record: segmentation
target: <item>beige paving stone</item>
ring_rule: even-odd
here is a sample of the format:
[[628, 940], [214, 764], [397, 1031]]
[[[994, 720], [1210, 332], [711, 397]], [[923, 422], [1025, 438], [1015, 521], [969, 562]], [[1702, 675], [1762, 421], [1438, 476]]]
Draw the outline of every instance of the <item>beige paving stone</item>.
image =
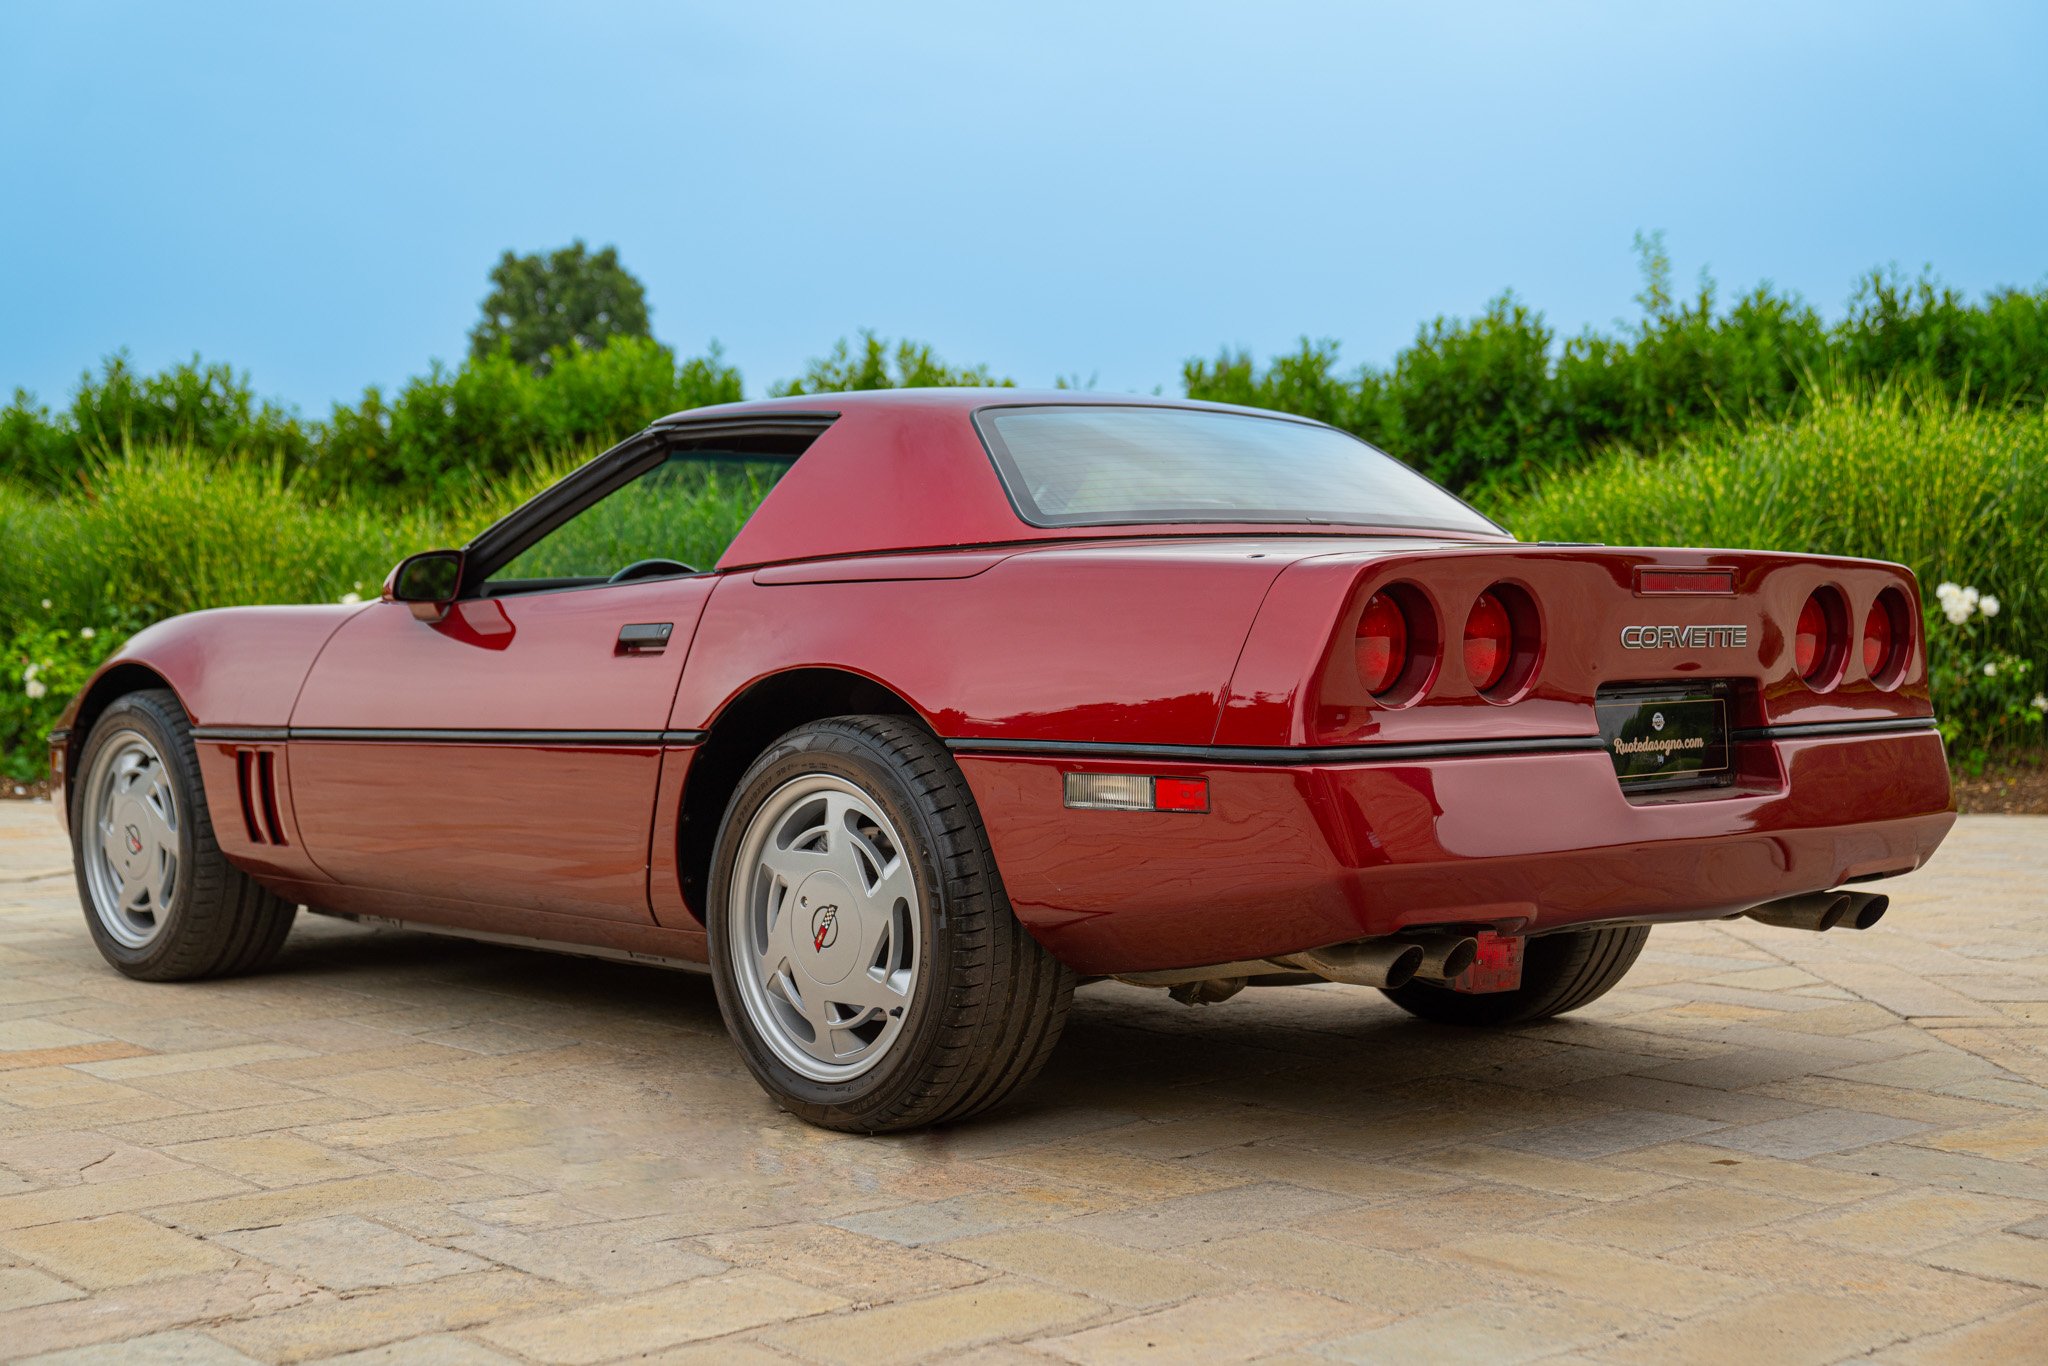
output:
[[1921, 1254], [1921, 1259], [1932, 1265], [1987, 1278], [2009, 1281], [2048, 1290], [2048, 1240], [2007, 1233], [1992, 1233], [1935, 1248]]
[[[214, 1324], [237, 1316], [266, 1314], [289, 1309], [317, 1293], [315, 1288], [283, 1272], [238, 1267], [199, 1275], [150, 1280], [94, 1292], [90, 1297], [47, 1304], [10, 1313], [5, 1326], [7, 1351], [23, 1356], [112, 1342], [123, 1342], [187, 1325]], [[219, 1337], [221, 1332], [209, 1326], [209, 1335]]]
[[0, 1139], [0, 1166], [38, 1185], [50, 1186], [140, 1178], [183, 1170], [186, 1166], [171, 1156], [90, 1131], [62, 1130]]
[[609, 1221], [531, 1234], [506, 1229], [459, 1234], [446, 1239], [449, 1245], [499, 1264], [609, 1294], [625, 1294], [654, 1289], [727, 1270], [726, 1262], [688, 1250], [682, 1243], [661, 1239], [664, 1229], [643, 1227], [652, 1221]]
[[1844, 1210], [1807, 1217], [1786, 1229], [1801, 1238], [1843, 1248], [1897, 1255], [1915, 1253], [1983, 1231], [2001, 1227], [2028, 1217], [2009, 1202], [1961, 1190], [1907, 1190]]
[[1607, 1204], [1547, 1220], [1533, 1231], [1577, 1241], [1587, 1241], [1644, 1253], [1663, 1252], [1690, 1242], [1808, 1214], [1813, 1208], [1806, 1203], [1737, 1188], [1697, 1184]]
[[1295, 1222], [1299, 1230], [1372, 1247], [1398, 1250], [1433, 1246], [1466, 1238], [1481, 1230], [1513, 1228], [1582, 1207], [1582, 1202], [1508, 1186], [1475, 1185], [1419, 1200], [1361, 1206]]
[[[989, 1278], [989, 1272], [975, 1262], [987, 1259], [962, 1260], [964, 1242], [938, 1244], [938, 1250], [907, 1246], [826, 1224], [799, 1223], [710, 1235], [692, 1241], [710, 1257], [738, 1265], [769, 1270], [814, 1288], [830, 1290], [855, 1302], [876, 1304], [958, 1287]], [[1038, 1230], [1028, 1230], [1010, 1236], [1031, 1239]]]
[[141, 1281], [216, 1271], [231, 1265], [234, 1259], [218, 1248], [130, 1213], [95, 1219], [46, 1224], [0, 1233], [0, 1246], [15, 1255], [34, 1262], [73, 1283], [97, 1290]]
[[13, 1229], [70, 1220], [83, 1220], [109, 1214], [147, 1209], [194, 1200], [206, 1200], [249, 1189], [246, 1184], [220, 1174], [191, 1168], [156, 1175], [77, 1184], [0, 1198], [0, 1229]]
[[1295, 1290], [1201, 1297], [1173, 1307], [1065, 1335], [1043, 1344], [1046, 1349], [1069, 1361], [1090, 1366], [1116, 1366], [1128, 1362], [1234, 1362], [1265, 1356], [1353, 1328], [1384, 1316], [1335, 1300]]
[[572, 1366], [642, 1353], [834, 1310], [849, 1303], [842, 1297], [815, 1290], [768, 1273], [746, 1270], [722, 1277], [697, 1280], [637, 1296], [609, 1299], [603, 1304], [492, 1324], [472, 1334], [486, 1342], [538, 1361]]
[[1489, 1279], [1474, 1273], [1472, 1267], [1414, 1252], [1385, 1252], [1289, 1230], [1266, 1230], [1191, 1248], [1189, 1255], [1236, 1273], [1237, 1277], [1298, 1288], [1372, 1307], [1389, 1315], [1420, 1312], [1431, 1307], [1487, 1298], [1494, 1288]]
[[1102, 1308], [1086, 1299], [1021, 1280], [997, 1279], [915, 1300], [864, 1310], [808, 1319], [760, 1334], [764, 1341], [800, 1357], [834, 1366], [886, 1366], [949, 1354], [989, 1340], [1030, 1338], [1102, 1315]]
[[34, 1267], [11, 1266], [0, 1268], [0, 1313], [37, 1306], [62, 1300], [83, 1298], [85, 1292]]
[[105, 1126], [102, 1131], [121, 1139], [143, 1145], [165, 1145], [255, 1134], [332, 1122], [360, 1115], [361, 1107], [353, 1103], [317, 1096], [280, 1104], [259, 1105], [232, 1110], [182, 1114]]
[[[157, 1202], [169, 1205], [160, 1217], [177, 1227], [202, 1234], [212, 1234], [263, 1227], [335, 1214], [352, 1213], [427, 1199], [447, 1189], [429, 1181], [394, 1173], [381, 1173], [192, 1203]], [[0, 1221], [6, 1218], [5, 1202], [0, 1200]]]
[[1199, 1167], [1245, 1181], [1274, 1181], [1368, 1199], [1385, 1200], [1426, 1198], [1458, 1187], [1457, 1178], [1356, 1160], [1333, 1153], [1266, 1142], [1209, 1151], [1191, 1160]]
[[280, 1188], [377, 1172], [377, 1164], [352, 1155], [337, 1153], [291, 1134], [269, 1134], [215, 1139], [170, 1147], [164, 1151], [180, 1160], [210, 1167], [267, 1188]]
[[1837, 1204], [1870, 1198], [1896, 1190], [1896, 1182], [1816, 1167], [1806, 1164], [1694, 1144], [1676, 1143], [1619, 1154], [1613, 1159], [1623, 1165], [1655, 1171], [1692, 1180], [1732, 1185], [1815, 1203]]
[[474, 1257], [423, 1242], [405, 1234], [354, 1216], [333, 1216], [263, 1228], [216, 1233], [211, 1240], [257, 1260], [286, 1269], [329, 1289], [349, 1291], [416, 1283], [484, 1269], [485, 1264]]
[[1628, 1342], [1603, 1348], [1598, 1355], [1615, 1361], [1653, 1363], [1657, 1366], [1723, 1366], [1732, 1361], [1764, 1361], [1791, 1366], [1834, 1362], [1900, 1341], [1914, 1332], [1914, 1320], [1899, 1309], [1881, 1304], [1832, 1298], [1798, 1290], [1764, 1295], [1704, 1314], [1672, 1327], [1631, 1336]]
[[1440, 1257], [1462, 1261], [1534, 1290], [1682, 1318], [1721, 1303], [1760, 1292], [1760, 1283], [1742, 1277], [1709, 1272], [1607, 1248], [1534, 1235], [1509, 1233], [1470, 1239], [1439, 1248]]
[[420, 1284], [401, 1286], [339, 1299], [321, 1299], [216, 1326], [209, 1331], [234, 1347], [266, 1361], [295, 1362], [463, 1329], [495, 1319], [507, 1319], [586, 1298], [583, 1292], [512, 1271], [490, 1271]]
[[941, 1244], [948, 1257], [1035, 1279], [1119, 1306], [1148, 1308], [1227, 1286], [1229, 1275], [1186, 1256], [1150, 1252], [1079, 1236], [1056, 1226], [991, 1234]]
[[526, 1106], [495, 1104], [437, 1111], [357, 1117], [334, 1123], [311, 1122], [301, 1130], [305, 1137], [329, 1147], [349, 1149], [380, 1147], [417, 1141], [484, 1134], [531, 1133], [537, 1125], [533, 1112]]
[[256, 1366], [255, 1360], [198, 1331], [173, 1330], [113, 1343], [104, 1343], [40, 1354], [27, 1360], [29, 1366]]
[[1471, 1145], [1412, 1156], [1409, 1164], [1453, 1174], [1462, 1178], [1510, 1184], [1556, 1194], [1596, 1200], [1620, 1200], [1653, 1192], [1676, 1184], [1676, 1179], [1652, 1173], [1617, 1169], [1593, 1161], [1564, 1159], [1488, 1146]]
[[281, 1058], [305, 1056], [306, 1050], [285, 1045], [257, 1043], [175, 1053], [165, 1053], [78, 1064], [76, 1070], [109, 1081], [166, 1076], [177, 1073], [238, 1066]]
[[1060, 1182], [1073, 1182], [1149, 1198], [1194, 1194], [1247, 1183], [1245, 1178], [1177, 1161], [1161, 1161], [1117, 1151], [1101, 1151], [1091, 1147], [1058, 1146], [1031, 1149], [1005, 1154], [989, 1160], [992, 1165], [1030, 1172], [1039, 1177]]
[[1518, 1300], [1455, 1307], [1407, 1317], [1380, 1327], [1326, 1341], [1316, 1348], [1317, 1354], [1331, 1360], [1346, 1362], [1435, 1362], [1516, 1363], [1554, 1356], [1567, 1350], [1659, 1324], [1662, 1320], [1610, 1306], [1578, 1301], [1560, 1308]]
[[1901, 1311], [1917, 1322], [1921, 1331], [2004, 1310], [2031, 1294], [2028, 1288], [1935, 1268], [1913, 1260], [1833, 1248], [1768, 1229], [1689, 1245], [1668, 1254], [1667, 1260], [1757, 1281], [1773, 1290], [1801, 1289], [1856, 1302], [1885, 1305]]
[[1886, 1358], [1906, 1366], [2000, 1366], [2038, 1359], [2043, 1341], [2048, 1341], [2048, 1302], [2035, 1302], [2025, 1307], [1949, 1331], [1928, 1335], [1885, 1352]]
[[516, 1366], [517, 1359], [465, 1337], [437, 1333], [400, 1342], [362, 1349], [320, 1359], [316, 1366], [409, 1366], [413, 1363], [431, 1363], [435, 1366]]

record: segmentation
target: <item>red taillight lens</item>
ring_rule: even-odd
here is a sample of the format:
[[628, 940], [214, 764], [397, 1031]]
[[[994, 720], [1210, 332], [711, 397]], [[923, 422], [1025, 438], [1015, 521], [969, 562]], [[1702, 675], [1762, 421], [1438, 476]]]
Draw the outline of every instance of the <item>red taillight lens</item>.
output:
[[1795, 667], [1802, 678], [1812, 681], [1822, 669], [1828, 654], [1828, 626], [1827, 613], [1818, 593], [1808, 598], [1799, 615], [1794, 640]]
[[1467, 674], [1475, 689], [1484, 692], [1498, 684], [1507, 672], [1513, 644], [1513, 630], [1509, 612], [1498, 596], [1490, 591], [1479, 596], [1468, 616], [1464, 636], [1464, 660]]
[[1409, 624], [1400, 604], [1388, 593], [1377, 593], [1367, 603], [1360, 617], [1356, 633], [1355, 656], [1358, 675], [1367, 692], [1378, 695], [1391, 689], [1406, 669], [1409, 646]]
[[1885, 604], [1881, 601], [1873, 604], [1865, 622], [1862, 643], [1865, 673], [1874, 678], [1886, 673], [1891, 662], [1895, 640], [1892, 620]]

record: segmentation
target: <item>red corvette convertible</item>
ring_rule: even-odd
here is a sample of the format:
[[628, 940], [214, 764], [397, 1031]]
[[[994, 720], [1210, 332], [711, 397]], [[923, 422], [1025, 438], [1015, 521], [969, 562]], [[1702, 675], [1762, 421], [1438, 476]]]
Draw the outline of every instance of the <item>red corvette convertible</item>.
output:
[[1057, 1041], [1076, 981], [1110, 976], [1204, 1003], [1275, 980], [1355, 982], [1432, 1021], [1509, 1026], [1585, 1005], [1623, 977], [1653, 924], [1742, 915], [1805, 930], [1869, 926], [1884, 898], [1844, 888], [1920, 866], [1954, 821], [1949, 773], [1930, 712], [1916, 583], [1898, 565], [1818, 556], [1523, 543], [1404, 466], [1336, 429], [1290, 416], [1184, 402], [1006, 391], [904, 391], [737, 404], [659, 420], [455, 550], [426, 551], [397, 566], [376, 603], [202, 611], [143, 631], [84, 688], [51, 741], [88, 925], [106, 959], [129, 976], [163, 981], [250, 970], [275, 955], [298, 908], [484, 939], [709, 970], [738, 1048], [776, 1101], [819, 1125], [873, 1132], [957, 1119], [993, 1105], [1032, 1077]]

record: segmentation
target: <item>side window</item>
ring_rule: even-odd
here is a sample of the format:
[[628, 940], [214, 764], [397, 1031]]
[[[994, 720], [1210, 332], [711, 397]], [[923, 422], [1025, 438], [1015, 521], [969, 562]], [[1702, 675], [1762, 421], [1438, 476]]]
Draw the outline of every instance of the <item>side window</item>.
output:
[[[676, 453], [551, 530], [488, 577], [486, 594], [602, 583], [635, 563], [654, 560], [674, 562], [693, 572], [711, 568], [791, 462], [783, 459], [693, 449]], [[659, 567], [644, 576], [659, 577]]]

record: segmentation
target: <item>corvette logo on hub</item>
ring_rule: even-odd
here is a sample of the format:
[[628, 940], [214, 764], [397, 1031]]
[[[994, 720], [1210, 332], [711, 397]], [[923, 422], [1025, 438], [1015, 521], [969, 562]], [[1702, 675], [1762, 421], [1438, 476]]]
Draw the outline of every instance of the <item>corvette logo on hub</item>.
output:
[[836, 942], [836, 926], [838, 906], [827, 904], [817, 907], [812, 916], [812, 934], [814, 951], [821, 952]]

